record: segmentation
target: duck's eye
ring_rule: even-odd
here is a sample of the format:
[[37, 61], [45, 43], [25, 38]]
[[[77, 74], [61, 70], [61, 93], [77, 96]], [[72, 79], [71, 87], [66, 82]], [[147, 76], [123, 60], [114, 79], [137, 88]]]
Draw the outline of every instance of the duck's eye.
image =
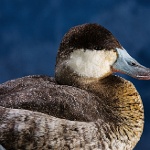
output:
[[97, 46], [95, 46], [94, 49], [97, 50], [101, 50], [101, 48]]

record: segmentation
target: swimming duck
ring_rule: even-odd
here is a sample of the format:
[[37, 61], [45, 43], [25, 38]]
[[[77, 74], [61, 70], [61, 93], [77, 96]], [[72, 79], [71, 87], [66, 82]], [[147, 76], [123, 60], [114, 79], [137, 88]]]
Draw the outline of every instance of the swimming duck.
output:
[[143, 129], [144, 119], [143, 106], [141, 98], [133, 84], [131, 82], [112, 74], [116, 72], [120, 72], [138, 79], [146, 80], [150, 80], [150, 69], [139, 64], [136, 60], [131, 57], [112, 34], [112, 33], [100, 25], [96, 24], [83, 24], [72, 28], [64, 35], [58, 51], [56, 63], [55, 78], [37, 75], [24, 77], [22, 78], [9, 81], [0, 85], [0, 107], [0, 121], [0, 144], [7, 149], [73, 149], [118, 150], [132, 150], [140, 139]]

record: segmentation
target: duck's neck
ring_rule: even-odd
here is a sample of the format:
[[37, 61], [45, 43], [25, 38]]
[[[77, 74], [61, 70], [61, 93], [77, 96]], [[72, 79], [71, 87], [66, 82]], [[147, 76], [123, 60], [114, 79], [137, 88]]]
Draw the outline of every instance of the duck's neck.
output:
[[[99, 110], [101, 114], [100, 119], [96, 120], [95, 122], [100, 128], [101, 135], [105, 136], [109, 136], [104, 138], [111, 140], [110, 141], [114, 139], [119, 140], [123, 140], [124, 143], [128, 144], [133, 148], [139, 140], [142, 134], [144, 121], [143, 122], [144, 117], [143, 106], [141, 99], [136, 89], [132, 83], [122, 78], [112, 75], [100, 80], [101, 79], [85, 78], [77, 76], [74, 74], [70, 75], [72, 76], [62, 76], [65, 78], [60, 80], [64, 82], [61, 84], [66, 84], [78, 87], [94, 94], [99, 97]], [[107, 134], [107, 133], [111, 133], [112, 134]]]
[[113, 132], [111, 133], [121, 134], [121, 136], [125, 136], [129, 139], [128, 140], [133, 142], [136, 144], [140, 138], [143, 130], [144, 119], [144, 115], [143, 106], [141, 98], [136, 89], [132, 83], [122, 78], [115, 76], [112, 75], [108, 77], [101, 80], [89, 81], [91, 80], [85, 79], [81, 84], [80, 82], [80, 87], [82, 87], [88, 91], [94, 93], [100, 97], [100, 103], [102, 103], [102, 107], [104, 119], [104, 124], [106, 122], [108, 126], [106, 127], [106, 124], [104, 126], [108, 129], [106, 130], [110, 130]]

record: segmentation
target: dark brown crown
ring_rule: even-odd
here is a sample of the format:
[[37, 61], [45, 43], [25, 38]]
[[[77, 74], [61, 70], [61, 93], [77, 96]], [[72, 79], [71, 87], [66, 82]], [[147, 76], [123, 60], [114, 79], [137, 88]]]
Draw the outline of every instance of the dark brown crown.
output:
[[74, 50], [79, 49], [89, 49], [93, 50], [93, 49], [97, 50], [101, 50], [103, 49], [108, 50], [117, 48], [121, 48], [121, 46], [119, 42], [117, 40], [112, 34], [112, 33], [100, 25], [96, 24], [84, 24], [82, 25], [76, 26], [72, 28], [68, 31], [63, 38], [63, 39], [60, 45], [59, 52], [61, 53], [63, 50], [63, 54], [67, 54], [66, 55]]

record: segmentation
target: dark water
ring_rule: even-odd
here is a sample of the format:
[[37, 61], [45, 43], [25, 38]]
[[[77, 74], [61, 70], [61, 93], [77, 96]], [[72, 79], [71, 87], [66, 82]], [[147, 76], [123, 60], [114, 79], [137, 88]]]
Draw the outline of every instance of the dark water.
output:
[[[69, 0], [43, 0], [45, 1], [37, 0], [28, 1], [26, 0], [0, 0], [0, 83], [4, 82], [8, 80], [32, 74], [46, 74], [52, 76], [54, 73], [55, 59], [58, 47], [62, 37], [69, 28], [76, 25], [84, 23], [99, 23], [107, 28], [115, 35], [126, 50], [143, 65], [150, 67], [150, 16], [149, 18], [150, 10], [150, 0], [113, 0], [107, 0], [103, 1], [97, 0], [83, 0], [79, 1]], [[134, 83], [142, 97], [145, 108], [145, 127], [143, 135], [135, 150], [150, 150], [150, 97], [150, 81], [138, 81], [126, 76], [125, 77]]]

